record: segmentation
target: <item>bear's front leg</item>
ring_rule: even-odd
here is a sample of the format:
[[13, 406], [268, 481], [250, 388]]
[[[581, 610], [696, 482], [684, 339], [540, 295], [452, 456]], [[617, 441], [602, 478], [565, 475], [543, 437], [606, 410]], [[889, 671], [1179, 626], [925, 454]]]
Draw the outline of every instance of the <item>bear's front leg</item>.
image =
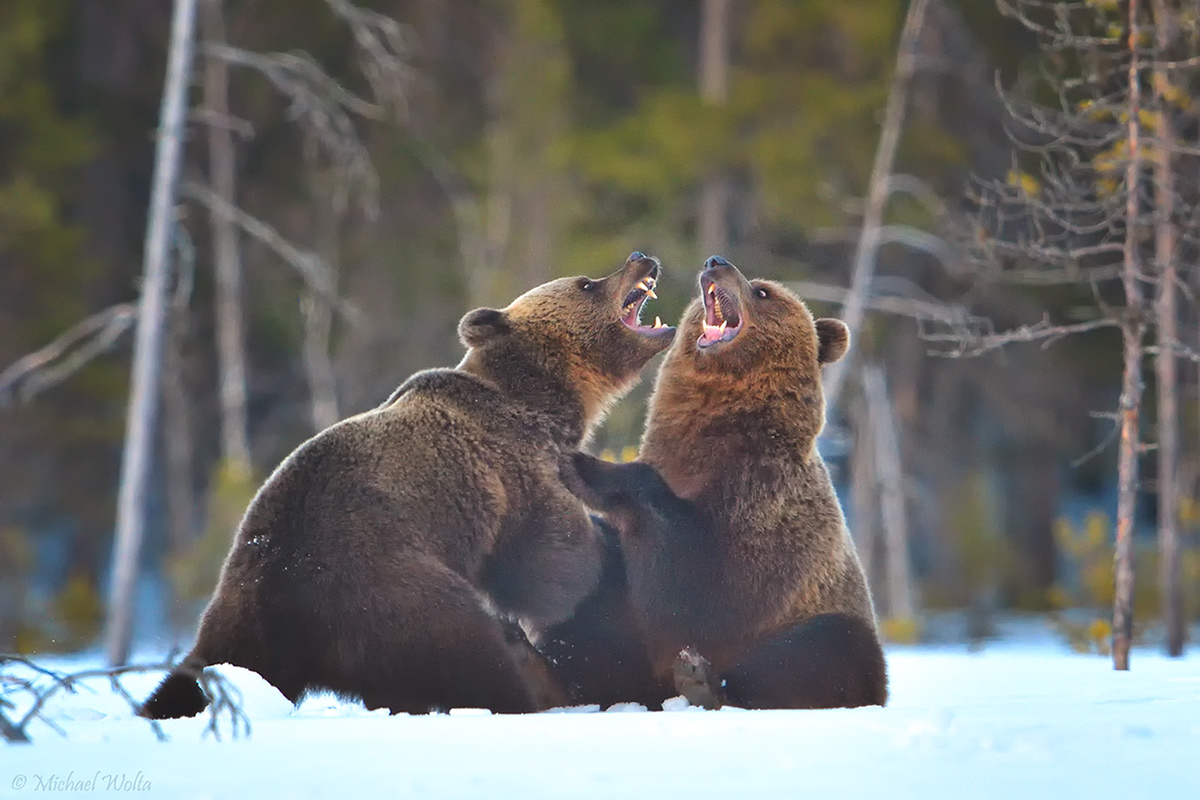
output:
[[602, 570], [605, 554], [604, 533], [580, 501], [560, 486], [547, 488], [537, 505], [503, 527], [493, 550], [482, 566], [480, 584], [500, 610], [523, 620], [540, 629], [567, 619], [597, 584]]

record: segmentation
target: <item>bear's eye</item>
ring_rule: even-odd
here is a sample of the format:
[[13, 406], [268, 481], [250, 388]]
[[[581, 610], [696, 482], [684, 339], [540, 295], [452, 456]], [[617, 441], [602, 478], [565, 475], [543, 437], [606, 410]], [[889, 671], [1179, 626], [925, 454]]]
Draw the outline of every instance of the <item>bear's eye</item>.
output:
[[581, 290], [586, 291], [590, 291], [594, 288], [595, 284], [594, 282], [588, 279], [584, 278], [579, 281], [578, 285]]
[[759, 287], [755, 291], [756, 295], [760, 298], [766, 299], [770, 296], [768, 292], [765, 288]]

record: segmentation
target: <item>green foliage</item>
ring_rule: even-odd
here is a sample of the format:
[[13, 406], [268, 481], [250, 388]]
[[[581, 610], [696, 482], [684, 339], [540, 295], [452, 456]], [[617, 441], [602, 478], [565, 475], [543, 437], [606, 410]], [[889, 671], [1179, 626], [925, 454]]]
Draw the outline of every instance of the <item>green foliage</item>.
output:
[[922, 625], [919, 619], [907, 617], [889, 617], [881, 620], [879, 624], [880, 633], [884, 640], [892, 643], [903, 644], [914, 644], [920, 641], [922, 632]]
[[54, 649], [69, 652], [85, 647], [94, 642], [101, 629], [104, 618], [105, 605], [91, 576], [83, 570], [76, 570], [71, 575], [53, 601], [54, 617], [59, 633], [54, 642]]
[[33, 544], [24, 530], [12, 527], [0, 528], [0, 650], [23, 653], [30, 652], [33, 643], [26, 624], [25, 576], [32, 567], [34, 560]]
[[[1114, 534], [1110, 520], [1103, 512], [1095, 511], [1089, 514], [1078, 529], [1066, 520], [1059, 520], [1055, 527], [1055, 538], [1066, 563], [1067, 580], [1059, 582], [1051, 591], [1051, 600], [1055, 608], [1054, 624], [1071, 646], [1082, 652], [1108, 653], [1111, 639], [1111, 619], [1114, 590], [1113, 576]], [[1134, 562], [1134, 600], [1133, 607], [1135, 640], [1142, 637], [1149, 621], [1161, 615], [1161, 597], [1159, 581], [1159, 556], [1155, 547], [1135, 541]], [[1181, 575], [1185, 597], [1185, 618], [1195, 620], [1200, 613], [1200, 550], [1185, 536], [1181, 558]], [[1186, 525], [1192, 501], [1185, 501], [1182, 516]]]
[[967, 476], [951, 494], [949, 506], [948, 525], [957, 536], [962, 560], [962, 577], [971, 595], [997, 585], [1013, 560], [1010, 549], [996, 524], [996, 515], [987, 483], [982, 472], [974, 471]]
[[34, 548], [29, 536], [19, 528], [0, 529], [0, 650], [22, 653], [41, 651], [71, 652], [91, 644], [99, 633], [104, 617], [104, 604], [91, 575], [83, 569], [73, 570], [63, 587], [51, 600], [48, 614], [29, 604], [25, 576], [34, 564]]
[[224, 560], [241, 519], [257, 489], [257, 483], [251, 473], [230, 462], [218, 465], [210, 487], [207, 522], [204, 532], [192, 542], [178, 548], [168, 556], [166, 571], [174, 593], [179, 619], [190, 621], [195, 618], [195, 606], [208, 598], [216, 586]]
[[45, 338], [78, 315], [79, 300], [61, 291], [65, 283], [77, 280], [81, 273], [78, 257], [80, 233], [65, 221], [65, 208], [72, 172], [93, 152], [87, 125], [67, 117], [59, 110], [53, 88], [47, 76], [50, 42], [64, 25], [69, 4], [62, 0], [9, 0], [0, 6], [0, 262], [15, 262], [29, 278], [23, 301], [40, 312], [29, 316], [27, 338]]
[[[738, 9], [740, 38], [732, 44], [730, 103], [723, 107], [708, 106], [698, 95], [694, 70], [681, 69], [674, 81], [642, 87], [634, 111], [613, 124], [580, 130], [571, 138], [571, 165], [586, 181], [596, 201], [592, 210], [605, 223], [618, 229], [656, 218], [660, 236], [690, 214], [679, 207], [694, 198], [703, 179], [718, 171], [751, 182], [757, 215], [764, 225], [786, 231], [806, 231], [843, 222], [842, 199], [864, 194], [879, 132], [878, 117], [886, 100], [903, 8], [886, 0], [815, 0], [799, 3], [788, 0], [764, 0]], [[966, 157], [961, 143], [929, 123], [920, 123], [903, 138], [901, 168], [923, 167], [926, 174], [950, 164], [961, 165]]]

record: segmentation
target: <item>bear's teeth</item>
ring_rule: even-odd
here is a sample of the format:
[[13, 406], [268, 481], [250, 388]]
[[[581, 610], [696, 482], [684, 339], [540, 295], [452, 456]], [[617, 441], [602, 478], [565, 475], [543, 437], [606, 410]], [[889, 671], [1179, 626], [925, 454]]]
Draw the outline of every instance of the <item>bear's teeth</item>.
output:
[[710, 325], [705, 321], [703, 324], [703, 334], [705, 339], [711, 342], [719, 341], [724, 335], [727, 329], [727, 323], [723, 322], [719, 325]]
[[652, 289], [646, 288], [646, 296], [652, 299], [657, 299], [657, 295], [653, 291]]
[[656, 315], [653, 327], [658, 328], [663, 327], [663, 324], [659, 316]]

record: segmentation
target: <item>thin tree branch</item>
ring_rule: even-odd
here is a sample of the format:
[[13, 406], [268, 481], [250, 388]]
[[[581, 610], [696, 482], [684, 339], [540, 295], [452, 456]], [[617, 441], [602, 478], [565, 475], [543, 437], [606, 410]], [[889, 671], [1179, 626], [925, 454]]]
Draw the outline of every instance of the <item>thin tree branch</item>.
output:
[[[195, 678], [210, 701], [205, 735], [212, 734], [219, 741], [222, 718], [227, 718], [233, 738], [250, 735], [250, 721], [242, 709], [242, 697], [239, 689], [217, 672], [191, 669], [175, 663], [171, 658], [162, 663], [87, 670], [65, 673], [47, 669], [22, 656], [0, 654], [0, 670], [19, 664], [46, 681], [16, 679], [10, 682], [31, 698], [30, 706], [16, 724], [0, 713], [0, 731], [9, 742], [29, 742], [28, 725], [35, 720], [47, 725], [64, 737], [67, 732], [42, 713], [46, 705], [59, 692], [73, 693], [86, 686], [85, 681], [106, 677], [114, 691], [136, 712], [141, 707], [119, 680], [125, 675], [175, 671]], [[160, 742], [168, 739], [160, 724], [154, 720], [146, 720]]]
[[1071, 462], [1072, 468], [1077, 468], [1098, 455], [1108, 448], [1117, 439], [1121, 429], [1120, 423], [1118, 415], [1112, 413], [1104, 414], [1093, 412], [1092, 416], [1095, 418], [1107, 418], [1113, 420], [1113, 425], [1108, 434], [1093, 448]]
[[[861, 326], [866, 295], [875, 266], [884, 210], [888, 197], [888, 183], [902, 131], [904, 115], [908, 104], [909, 88], [916, 69], [917, 50], [929, 0], [914, 0], [909, 6], [902, 30], [897, 54], [895, 71], [888, 94], [882, 127], [869, 182], [861, 234], [856, 247], [850, 282], [851, 291], [841, 314], [853, 339], [858, 333]], [[836, 412], [847, 366], [854, 356], [827, 367], [824, 383], [826, 401], [831, 414]]]
[[319, 254], [296, 247], [271, 226], [237, 207], [225, 202], [207, 187], [192, 180], [183, 185], [182, 190], [184, 195], [210, 209], [226, 215], [249, 235], [266, 245], [298, 273], [315, 294], [337, 311], [347, 322], [357, 328], [365, 327], [364, 315], [357, 307], [337, 294], [334, 288], [330, 269]]
[[[136, 319], [137, 309], [135, 303], [120, 303], [93, 314], [71, 327], [48, 345], [21, 358], [0, 373], [0, 408], [9, 405], [14, 395], [19, 402], [27, 403], [41, 392], [61, 382], [99, 355], [107, 351]], [[77, 345], [76, 349], [64, 358], [64, 353]], [[58, 358], [64, 359], [58, 364], [50, 366]]]
[[928, 341], [953, 343], [957, 346], [950, 350], [932, 352], [932, 354], [951, 358], [972, 357], [1018, 342], [1042, 342], [1043, 349], [1065, 336], [1112, 327], [1121, 327], [1121, 323], [1115, 319], [1107, 318], [1066, 325], [1054, 325], [1045, 317], [1041, 322], [1016, 328], [998, 333], [972, 334], [966, 332], [940, 333], [921, 331], [922, 338]]
[[[917, 299], [891, 295], [881, 295], [873, 292], [867, 296], [866, 305], [867, 309], [918, 319], [922, 319], [950, 324], [966, 324], [972, 316], [962, 307]], [[786, 285], [804, 299], [837, 304], [844, 304], [850, 290], [829, 284], [805, 281], [790, 281]]]
[[353, 189], [365, 214], [373, 218], [378, 212], [378, 178], [354, 120], [354, 116], [381, 121], [386, 115], [386, 107], [361, 98], [338, 83], [306, 52], [261, 54], [210, 41], [201, 48], [205, 56], [224, 60], [228, 63], [253, 69], [266, 76], [290, 102], [290, 116], [304, 119], [316, 140], [326, 151], [336, 166], [335, 173], [339, 176], [336, 198], [339, 205], [344, 204]]
[[[879, 227], [877, 246], [890, 243], [901, 244], [926, 253], [937, 259], [948, 272], [958, 271], [961, 260], [960, 256], [945, 240], [938, 236], [909, 225], [892, 224]], [[860, 234], [859, 229], [840, 228], [818, 230], [812, 236], [814, 242], [851, 241], [856, 240]]]
[[327, 6], [349, 26], [360, 49], [360, 67], [370, 86], [376, 102], [381, 107], [391, 108], [397, 118], [407, 117], [407, 88], [417, 75], [408, 63], [412, 49], [411, 36], [407, 28], [386, 15], [367, 9], [362, 9], [345, 0], [325, 0]]

